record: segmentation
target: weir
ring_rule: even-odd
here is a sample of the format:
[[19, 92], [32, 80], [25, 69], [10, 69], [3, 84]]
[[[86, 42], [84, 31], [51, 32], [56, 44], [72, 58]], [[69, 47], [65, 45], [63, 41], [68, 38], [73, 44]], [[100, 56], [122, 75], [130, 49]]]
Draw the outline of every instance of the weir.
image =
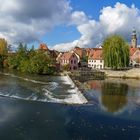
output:
[[81, 92], [73, 81], [68, 74], [67, 77], [71, 84], [74, 88], [76, 93], [80, 98], [83, 103], [87, 103], [88, 101], [87, 100]]
[[[0, 90], [0, 96], [12, 98], [17, 99], [27, 100], [31, 101], [48, 102], [56, 103], [69, 104], [84, 104], [88, 102], [72, 80], [69, 76], [69, 75], [60, 77], [48, 82], [43, 80], [43, 81], [31, 79], [33, 78], [21, 77], [13, 74], [7, 73], [0, 73], [3, 77], [2, 84], [4, 84], [4, 85]], [[9, 81], [8, 79], [12, 80], [14, 82], [7, 82]], [[60, 80], [55, 80], [58, 79]], [[13, 87], [15, 88], [10, 88]]]

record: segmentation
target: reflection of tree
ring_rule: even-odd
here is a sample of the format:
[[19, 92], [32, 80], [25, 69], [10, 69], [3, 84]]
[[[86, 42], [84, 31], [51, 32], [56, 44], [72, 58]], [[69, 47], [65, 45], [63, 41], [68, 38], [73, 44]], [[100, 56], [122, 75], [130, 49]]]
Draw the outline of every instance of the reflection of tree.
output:
[[119, 109], [123, 108], [123, 106], [125, 106], [127, 102], [127, 98], [126, 96], [128, 92], [128, 85], [124, 84], [112, 83], [106, 82], [108, 83], [103, 83], [102, 86], [102, 104], [106, 107], [109, 112], [114, 112], [112, 113], [119, 111]]

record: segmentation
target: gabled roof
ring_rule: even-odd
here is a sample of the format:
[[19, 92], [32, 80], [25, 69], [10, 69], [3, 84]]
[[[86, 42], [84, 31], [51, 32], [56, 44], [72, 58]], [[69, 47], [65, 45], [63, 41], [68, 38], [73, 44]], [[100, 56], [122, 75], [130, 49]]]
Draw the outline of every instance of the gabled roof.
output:
[[103, 52], [102, 48], [95, 48], [91, 50], [90, 54], [89, 59], [100, 60], [104, 59], [103, 58]]
[[138, 50], [140, 50], [140, 48], [134, 48], [132, 46], [129, 50], [130, 52], [130, 56], [131, 56]]
[[46, 44], [42, 43], [41, 45], [40, 43], [39, 49], [42, 50], [48, 51], [49, 50]]
[[81, 48], [78, 48], [73, 50], [81, 59], [83, 56], [83, 50]]
[[64, 52], [66, 53], [63, 53], [60, 59], [63, 60], [68, 60], [73, 56], [77, 56], [73, 53], [69, 52]]

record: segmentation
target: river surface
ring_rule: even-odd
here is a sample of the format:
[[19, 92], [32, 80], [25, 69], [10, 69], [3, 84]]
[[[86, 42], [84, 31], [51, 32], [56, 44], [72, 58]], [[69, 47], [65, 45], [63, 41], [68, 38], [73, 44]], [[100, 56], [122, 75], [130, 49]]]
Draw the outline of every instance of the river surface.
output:
[[4, 73], [0, 73], [0, 140], [139, 140], [140, 138], [140, 80], [132, 80], [110, 79], [99, 81], [90, 81], [84, 82], [82, 87], [83, 95], [88, 101], [87, 105], [82, 103], [81, 97], [78, 96], [75, 89], [68, 80], [66, 76], [59, 77], [38, 76], [34, 76]]

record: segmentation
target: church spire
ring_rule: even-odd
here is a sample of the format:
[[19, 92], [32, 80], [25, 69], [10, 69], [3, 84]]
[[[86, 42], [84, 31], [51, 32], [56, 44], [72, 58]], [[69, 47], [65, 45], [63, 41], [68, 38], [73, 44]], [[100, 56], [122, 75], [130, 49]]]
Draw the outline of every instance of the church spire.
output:
[[137, 46], [137, 34], [135, 29], [134, 27], [132, 32], [131, 39], [131, 47], [136, 48]]

